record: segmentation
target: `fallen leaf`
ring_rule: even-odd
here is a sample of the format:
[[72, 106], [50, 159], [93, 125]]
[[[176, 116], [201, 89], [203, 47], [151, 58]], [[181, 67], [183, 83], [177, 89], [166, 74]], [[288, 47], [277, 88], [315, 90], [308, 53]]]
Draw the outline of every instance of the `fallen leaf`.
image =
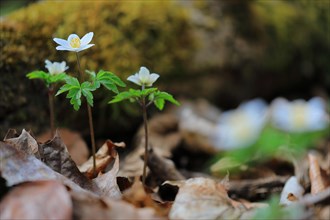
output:
[[57, 132], [53, 139], [43, 144], [40, 145], [43, 150], [43, 155], [44, 163], [46, 164], [55, 171], [61, 174], [70, 179], [77, 184], [83, 188], [93, 191], [97, 191], [97, 188], [93, 182], [80, 172], [78, 168], [68, 152], [65, 145], [61, 139]]
[[82, 220], [99, 219], [132, 219], [136, 220], [155, 219], [164, 219], [158, 216], [157, 216], [154, 210], [150, 208], [137, 208], [130, 204], [124, 201], [120, 200], [113, 200], [106, 198], [101, 198], [84, 193], [78, 193], [74, 191], [70, 192], [72, 198], [73, 204], [73, 218]]
[[72, 219], [72, 204], [70, 196], [67, 191], [64, 185], [57, 181], [47, 180], [49, 181], [40, 181], [30, 182], [24, 183], [16, 187], [9, 192], [2, 200], [0, 204], [0, 219]]
[[29, 155], [24, 152], [17, 149], [3, 142], [0, 142], [0, 172], [2, 177], [7, 180], [7, 185], [12, 186], [24, 182], [28, 181], [56, 179], [57, 178], [53, 170], [32, 155]]
[[150, 150], [149, 153], [148, 160], [147, 164], [150, 170], [151, 170], [152, 176], [158, 180], [159, 184], [163, 183], [164, 181], [171, 180], [184, 180], [185, 178], [176, 168], [172, 160], [167, 159], [158, 155], [152, 150]]
[[153, 200], [151, 192], [147, 192], [141, 181], [140, 181], [138, 177], [136, 177], [133, 184], [131, 188], [128, 189], [123, 192], [123, 199], [134, 205], [134, 206], [138, 208], [145, 207], [149, 207], [155, 210], [158, 215], [161, 216], [167, 216], [169, 211], [170, 206], [166, 204], [157, 203]]
[[99, 174], [99, 176], [97, 178], [93, 179], [93, 182], [99, 187], [102, 196], [105, 196], [109, 198], [116, 199], [120, 199], [121, 197], [121, 193], [119, 188], [117, 184], [117, 175], [119, 168], [119, 156], [118, 154], [115, 158], [115, 161], [113, 166], [112, 169], [104, 174]]
[[322, 177], [320, 167], [317, 158], [311, 153], [308, 154], [309, 166], [309, 174], [311, 185], [311, 194], [316, 194], [323, 191], [325, 188], [325, 184]]
[[4, 137], [4, 142], [9, 144], [19, 150], [26, 152], [27, 154], [31, 154], [37, 156], [35, 157], [40, 158], [40, 155], [38, 150], [39, 148], [37, 141], [30, 135], [31, 134], [24, 129], [23, 129], [21, 133], [18, 137], [15, 137], [17, 133], [16, 130], [12, 130], [8, 131], [8, 132], [5, 138]]
[[[89, 153], [88, 147], [86, 143], [78, 132], [73, 131], [66, 128], [58, 128], [57, 131], [61, 137], [61, 138], [66, 146], [69, 153], [73, 160], [78, 166], [82, 164], [87, 161]], [[41, 143], [44, 143], [53, 138], [50, 131], [48, 131], [36, 137], [36, 140]]]
[[[232, 219], [239, 218], [243, 211], [245, 211], [245, 206], [240, 206], [239, 208], [235, 208], [231, 199], [229, 198], [224, 186], [214, 180], [206, 178], [193, 178], [185, 181], [185, 183], [181, 186], [170, 211], [169, 216], [170, 219]], [[239, 209], [243, 207], [243, 210]]]
[[[122, 142], [118, 143], [114, 143], [110, 140], [107, 140], [103, 145], [96, 153], [96, 173], [99, 173], [104, 171], [107, 166], [111, 163], [116, 156], [117, 152], [115, 148], [118, 147], [124, 148], [126, 143]], [[91, 179], [93, 178], [93, 157], [91, 156], [88, 161], [87, 161], [80, 166], [79, 167], [80, 172], [84, 173], [85, 175]]]

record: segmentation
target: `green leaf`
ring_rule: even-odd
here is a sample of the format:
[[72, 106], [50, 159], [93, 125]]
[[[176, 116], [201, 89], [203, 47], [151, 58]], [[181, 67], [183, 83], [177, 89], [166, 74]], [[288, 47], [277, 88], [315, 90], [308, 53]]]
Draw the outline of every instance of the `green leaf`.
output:
[[135, 99], [137, 96], [129, 91], [125, 91], [125, 92], [118, 93], [112, 100], [107, 103], [116, 103], [127, 99], [131, 99], [131, 98]]
[[124, 87], [126, 86], [124, 82], [120, 80], [120, 78], [114, 74], [108, 71], [106, 71], [100, 70], [97, 75], [96, 77], [96, 81], [97, 81], [109, 90], [114, 91], [112, 92], [117, 93], [119, 92], [117, 86]]
[[155, 106], [160, 110], [163, 110], [165, 104], [165, 100], [160, 98], [161, 99], [156, 99], [154, 102]]
[[64, 81], [66, 79], [67, 75], [64, 73], [58, 73], [60, 74], [53, 75], [49, 75], [49, 76], [48, 80], [49, 84], [54, 83], [61, 81]]
[[[155, 96], [153, 97], [155, 106], [160, 110], [163, 110], [165, 103], [165, 101], [168, 101], [176, 105], [180, 105], [178, 101], [174, 99], [172, 95], [166, 92], [164, 92], [158, 91], [153, 94]], [[148, 98], [153, 98], [151, 97], [150, 97]]]
[[66, 84], [62, 86], [56, 94], [56, 96], [57, 96], [65, 92], [66, 92], [72, 88], [73, 88], [72, 85]]
[[174, 99], [172, 95], [166, 92], [164, 92], [158, 91], [155, 95], [155, 99], [163, 99], [172, 103], [176, 105], [180, 105], [180, 103], [175, 99]]
[[80, 88], [80, 84], [77, 78], [70, 76], [66, 75], [68, 76], [65, 78], [66, 83], [73, 86], [78, 87]]
[[45, 71], [34, 71], [32, 72], [27, 74], [26, 76], [30, 79], [44, 79], [44, 80], [48, 78], [49, 74], [44, 72]]
[[109, 90], [115, 92], [113, 93], [118, 93], [119, 92], [115, 84], [106, 82], [104, 82], [101, 84]]
[[82, 93], [85, 97], [89, 105], [93, 107], [93, 95], [89, 90], [83, 89], [81, 91]]

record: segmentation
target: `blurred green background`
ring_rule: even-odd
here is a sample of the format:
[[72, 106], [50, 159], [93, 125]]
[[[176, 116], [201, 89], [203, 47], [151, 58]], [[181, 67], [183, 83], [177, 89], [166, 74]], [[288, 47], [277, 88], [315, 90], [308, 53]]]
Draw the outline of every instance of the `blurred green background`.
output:
[[[46, 89], [41, 82], [28, 80], [25, 76], [28, 72], [38, 69], [44, 70], [44, 60], [59, 61], [66, 60], [70, 68], [69, 73], [74, 74], [76, 70], [75, 57], [72, 53], [55, 50], [56, 44], [52, 41], [53, 37], [65, 38], [73, 32], [81, 36], [92, 30], [95, 34], [92, 42], [96, 44], [92, 49], [82, 52], [82, 65], [88, 69], [95, 70], [103, 69], [112, 71], [124, 79], [144, 65], [152, 71], [160, 74], [159, 87], [172, 93], [179, 98], [205, 98], [223, 110], [233, 108], [243, 101], [257, 97], [270, 101], [279, 96], [283, 96], [289, 99], [308, 98], [318, 95], [328, 100], [330, 84], [330, 33], [329, 28], [330, 0], [303, 0], [283, 1], [279, 0], [223, 1], [138, 1], [1, 1], [0, 114], [1, 138], [9, 128], [31, 128], [36, 134], [48, 127], [48, 106]], [[96, 96], [94, 111], [97, 136], [121, 135], [128, 131], [133, 132], [141, 122], [138, 109], [128, 104], [117, 106], [110, 106], [106, 104], [113, 95], [100, 90]], [[58, 122], [58, 126], [64, 126], [81, 131], [84, 135], [88, 135], [86, 111], [74, 112], [64, 96], [58, 96], [56, 107], [57, 115], [66, 115]]]

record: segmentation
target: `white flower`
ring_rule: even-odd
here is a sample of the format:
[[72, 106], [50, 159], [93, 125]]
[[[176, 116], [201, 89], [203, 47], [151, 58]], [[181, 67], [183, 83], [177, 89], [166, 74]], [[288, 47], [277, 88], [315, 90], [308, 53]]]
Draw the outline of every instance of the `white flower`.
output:
[[299, 132], [304, 132], [321, 130], [327, 127], [329, 123], [329, 117], [327, 113], [324, 100], [318, 97], [314, 97], [308, 101], [302, 100], [301, 99], [290, 102], [283, 98], [278, 98], [273, 101], [271, 107], [271, 120], [273, 125], [278, 128], [285, 131], [290, 132], [298, 133]]
[[211, 140], [216, 148], [220, 150], [227, 150], [251, 146], [258, 139], [261, 132], [267, 120], [268, 111], [266, 105], [264, 101], [260, 99], [255, 99], [248, 102], [241, 104], [237, 109], [225, 112], [221, 115], [215, 130], [212, 136]]
[[289, 178], [285, 184], [285, 185], [281, 193], [280, 201], [280, 205], [281, 204], [289, 205], [301, 199], [304, 193], [304, 189], [300, 184], [295, 176], [293, 176]]
[[155, 73], [151, 73], [150, 75], [150, 71], [147, 68], [142, 66], [139, 71], [139, 72], [135, 74], [128, 77], [127, 80], [132, 82], [138, 85], [143, 86], [152, 86], [152, 85], [159, 77], [159, 75]]
[[49, 74], [53, 75], [65, 72], [68, 68], [66, 65], [66, 62], [64, 61], [60, 63], [58, 62], [53, 62], [53, 63], [48, 60], [45, 60], [45, 65], [46, 63], [45, 67], [48, 69]]
[[69, 35], [68, 39], [66, 40], [58, 38], [55, 38], [53, 39], [56, 43], [60, 45], [55, 48], [58, 50], [63, 50], [70, 51], [79, 52], [86, 49], [91, 47], [95, 45], [93, 44], [89, 44], [91, 41], [93, 37], [93, 32], [90, 32], [80, 39], [78, 35], [74, 34]]

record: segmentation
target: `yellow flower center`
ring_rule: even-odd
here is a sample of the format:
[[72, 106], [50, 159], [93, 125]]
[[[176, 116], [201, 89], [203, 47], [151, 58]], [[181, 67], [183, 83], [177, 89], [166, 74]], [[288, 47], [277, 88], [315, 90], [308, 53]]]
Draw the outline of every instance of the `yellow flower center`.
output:
[[294, 127], [296, 128], [300, 128], [305, 126], [307, 122], [307, 107], [302, 104], [298, 104], [300, 105], [295, 105], [293, 106], [292, 115], [292, 122]]
[[77, 37], [73, 38], [72, 38], [70, 42], [70, 46], [73, 48], [79, 48], [81, 45], [80, 39]]
[[249, 125], [250, 122], [249, 121], [248, 117], [245, 113], [241, 112], [238, 112], [230, 121], [231, 125], [235, 128], [236, 138], [240, 139], [241, 140], [245, 140], [249, 138], [252, 134], [252, 131]]

